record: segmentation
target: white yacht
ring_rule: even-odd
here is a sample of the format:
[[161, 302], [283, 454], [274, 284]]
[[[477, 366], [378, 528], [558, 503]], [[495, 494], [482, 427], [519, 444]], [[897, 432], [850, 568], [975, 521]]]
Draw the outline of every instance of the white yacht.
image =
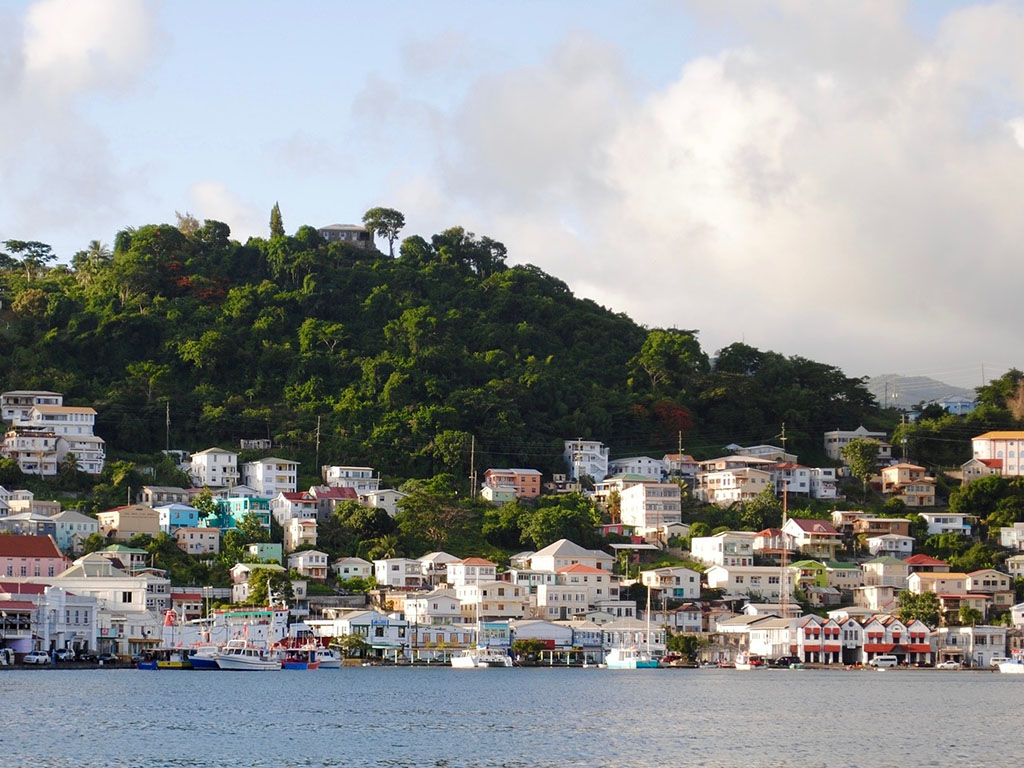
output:
[[271, 657], [268, 649], [245, 644], [230, 644], [217, 653], [216, 660], [218, 667], [222, 670], [249, 671], [262, 671], [281, 670], [282, 662]]
[[450, 661], [452, 668], [465, 668], [513, 667], [511, 656], [501, 650], [486, 648], [472, 648], [459, 651], [452, 655]]

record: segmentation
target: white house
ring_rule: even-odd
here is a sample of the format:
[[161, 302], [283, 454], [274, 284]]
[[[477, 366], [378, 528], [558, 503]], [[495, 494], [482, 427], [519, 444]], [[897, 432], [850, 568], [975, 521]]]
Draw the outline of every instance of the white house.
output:
[[862, 425], [854, 430], [834, 430], [824, 433], [824, 448], [827, 457], [835, 461], [843, 461], [842, 450], [848, 444], [856, 440], [874, 441], [879, 444], [878, 461], [880, 465], [888, 464], [892, 457], [892, 446], [887, 441], [887, 436], [885, 432], [875, 432], [867, 430]]
[[387, 558], [373, 561], [375, 578], [378, 586], [404, 589], [421, 588], [424, 584], [421, 564], [419, 560], [404, 558]]
[[622, 491], [620, 497], [620, 515], [622, 524], [644, 529], [651, 529], [666, 524], [681, 522], [681, 490], [675, 483], [640, 483]]
[[363, 506], [384, 509], [389, 516], [393, 518], [397, 514], [399, 502], [409, 494], [393, 489], [380, 489], [375, 491], [366, 492], [359, 494], [359, 501]]
[[451, 624], [463, 624], [464, 620], [460, 602], [457, 598], [454, 590], [446, 588], [439, 588], [424, 594], [411, 595], [406, 598], [404, 610], [406, 620], [411, 624], [428, 625]]
[[767, 488], [774, 488], [774, 482], [770, 472], [752, 467], [744, 467], [699, 473], [698, 478], [699, 486], [695, 491], [695, 496], [708, 503], [726, 507], [732, 503], [751, 500]]
[[353, 488], [358, 495], [379, 490], [380, 479], [374, 475], [374, 469], [370, 467], [329, 465], [321, 466], [321, 474], [325, 483], [329, 486]]
[[563, 456], [571, 479], [577, 482], [581, 476], [588, 476], [597, 481], [603, 480], [609, 473], [609, 448], [599, 441], [578, 438], [574, 440], [565, 440]]
[[888, 555], [898, 558], [905, 558], [912, 554], [915, 541], [914, 537], [895, 534], [886, 534], [879, 536], [871, 537], [867, 539], [868, 550], [873, 556]]
[[273, 457], [269, 457], [245, 463], [242, 468], [242, 477], [244, 483], [254, 488], [263, 496], [271, 498], [282, 492], [295, 492], [297, 488], [297, 474], [299, 463], [295, 461]]
[[763, 600], [776, 601], [781, 598], [783, 586], [783, 574], [785, 577], [785, 587], [788, 593], [792, 595], [792, 574], [787, 570], [784, 574], [778, 566], [765, 567], [753, 566], [730, 566], [713, 565], [708, 568], [705, 575], [709, 589], [722, 589], [726, 598], [740, 598], [755, 595]]
[[63, 406], [63, 394], [49, 391], [16, 390], [0, 393], [0, 419], [8, 423], [23, 423], [28, 421], [29, 413], [34, 406]]
[[1020, 550], [1024, 549], [1024, 523], [1018, 522], [1010, 526], [1004, 526], [999, 529], [1000, 541], [1001, 546], [1007, 548]]
[[926, 511], [922, 510], [917, 513], [928, 523], [927, 531], [930, 536], [949, 532], [962, 534], [966, 536], [971, 536], [971, 525], [968, 521], [969, 515], [962, 513], [954, 513], [947, 511]]
[[307, 492], [280, 492], [270, 499], [270, 507], [275, 520], [283, 527], [292, 519], [307, 520], [319, 520], [319, 503], [317, 497]]
[[608, 473], [612, 475], [626, 474], [641, 475], [656, 480], [661, 480], [666, 473], [664, 461], [644, 456], [639, 456], [612, 460], [608, 462]]
[[453, 587], [460, 587], [469, 583], [475, 584], [496, 580], [496, 563], [477, 557], [472, 557], [461, 560], [446, 563], [446, 582]]
[[681, 566], [654, 569], [640, 572], [641, 583], [656, 592], [661, 598], [691, 600], [700, 598], [700, 573]]
[[329, 557], [326, 553], [316, 550], [303, 550], [289, 555], [288, 560], [288, 569], [293, 569], [306, 578], [320, 582], [325, 582], [327, 578]]
[[317, 542], [317, 522], [314, 515], [314, 519], [307, 519], [293, 518], [288, 520], [284, 526], [284, 551], [290, 552], [307, 545], [315, 546]]
[[753, 565], [753, 546], [758, 534], [744, 531], [725, 531], [718, 534], [706, 537], [692, 537], [691, 542], [691, 556], [694, 560], [709, 565], [716, 565], [733, 567], [738, 566], [744, 567]]
[[819, 467], [810, 469], [810, 483], [811, 497], [817, 499], [833, 499], [837, 498], [837, 473], [835, 468], [829, 468]]
[[614, 565], [614, 558], [606, 553], [599, 550], [588, 550], [566, 539], [561, 539], [529, 556], [529, 566], [531, 570], [555, 572], [562, 568], [579, 563], [594, 568], [611, 572]]
[[353, 578], [365, 579], [373, 575], [374, 571], [373, 564], [359, 557], [346, 557], [336, 560], [330, 567], [335, 573], [338, 579], [343, 581]]
[[207, 486], [213, 488], [228, 487], [238, 485], [239, 477], [237, 463], [237, 453], [215, 447], [194, 453], [191, 457], [190, 474], [197, 486]]
[[220, 529], [194, 526], [181, 526], [174, 529], [173, 533], [179, 548], [190, 555], [215, 554], [220, 552]]
[[614, 576], [606, 570], [602, 570], [578, 563], [573, 565], [561, 568], [557, 573], [556, 585], [574, 588], [579, 588], [584, 591], [587, 607], [595, 606], [602, 601], [618, 598], [618, 585]]

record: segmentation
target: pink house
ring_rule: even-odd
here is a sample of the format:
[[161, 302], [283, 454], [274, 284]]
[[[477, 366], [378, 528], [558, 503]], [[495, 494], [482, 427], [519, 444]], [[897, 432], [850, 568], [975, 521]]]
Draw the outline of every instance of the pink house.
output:
[[48, 536], [16, 535], [0, 536], [0, 576], [13, 577], [52, 577], [58, 575], [68, 568], [69, 562], [61, 553], [52, 537]]

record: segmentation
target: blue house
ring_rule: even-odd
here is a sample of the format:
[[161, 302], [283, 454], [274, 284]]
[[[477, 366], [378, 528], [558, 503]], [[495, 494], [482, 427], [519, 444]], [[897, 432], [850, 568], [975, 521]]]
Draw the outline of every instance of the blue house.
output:
[[185, 504], [174, 503], [154, 508], [159, 514], [159, 524], [160, 530], [166, 533], [170, 533], [174, 530], [181, 527], [195, 527], [199, 525], [200, 513], [196, 508]]

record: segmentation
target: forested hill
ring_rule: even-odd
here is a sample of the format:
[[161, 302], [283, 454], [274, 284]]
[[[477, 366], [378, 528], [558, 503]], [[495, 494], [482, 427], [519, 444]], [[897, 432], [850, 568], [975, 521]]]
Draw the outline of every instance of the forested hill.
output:
[[[148, 453], [164, 448], [169, 411], [171, 448], [237, 447], [239, 438], [273, 438], [276, 453], [302, 461], [304, 475], [314, 475], [318, 428], [320, 463], [367, 464], [394, 478], [425, 477], [444, 470], [466, 477], [472, 434], [478, 466], [533, 466], [545, 472], [561, 471], [561, 439], [580, 436], [601, 439], [616, 456], [675, 452], [681, 432], [684, 449], [699, 456], [720, 454], [725, 444], [769, 442], [786, 424], [787, 446], [809, 461], [820, 455], [822, 430], [878, 425], [881, 414], [862, 383], [829, 366], [735, 344], [721, 351], [714, 366], [692, 331], [645, 329], [629, 318], [574, 296], [563, 282], [530, 265], [508, 267], [503, 244], [454, 227], [430, 238], [407, 237], [395, 256], [322, 240], [313, 227], [239, 244], [223, 223], [182, 220], [178, 226], [152, 225], [120, 231], [111, 250], [95, 241], [68, 266], [54, 265], [50, 249], [41, 242], [8, 241], [1, 260], [0, 383], [3, 389], [46, 389], [64, 392], [68, 404], [93, 404], [99, 412], [96, 433], [107, 440], [109, 452]], [[679, 318], [689, 318], [683, 297]]]

